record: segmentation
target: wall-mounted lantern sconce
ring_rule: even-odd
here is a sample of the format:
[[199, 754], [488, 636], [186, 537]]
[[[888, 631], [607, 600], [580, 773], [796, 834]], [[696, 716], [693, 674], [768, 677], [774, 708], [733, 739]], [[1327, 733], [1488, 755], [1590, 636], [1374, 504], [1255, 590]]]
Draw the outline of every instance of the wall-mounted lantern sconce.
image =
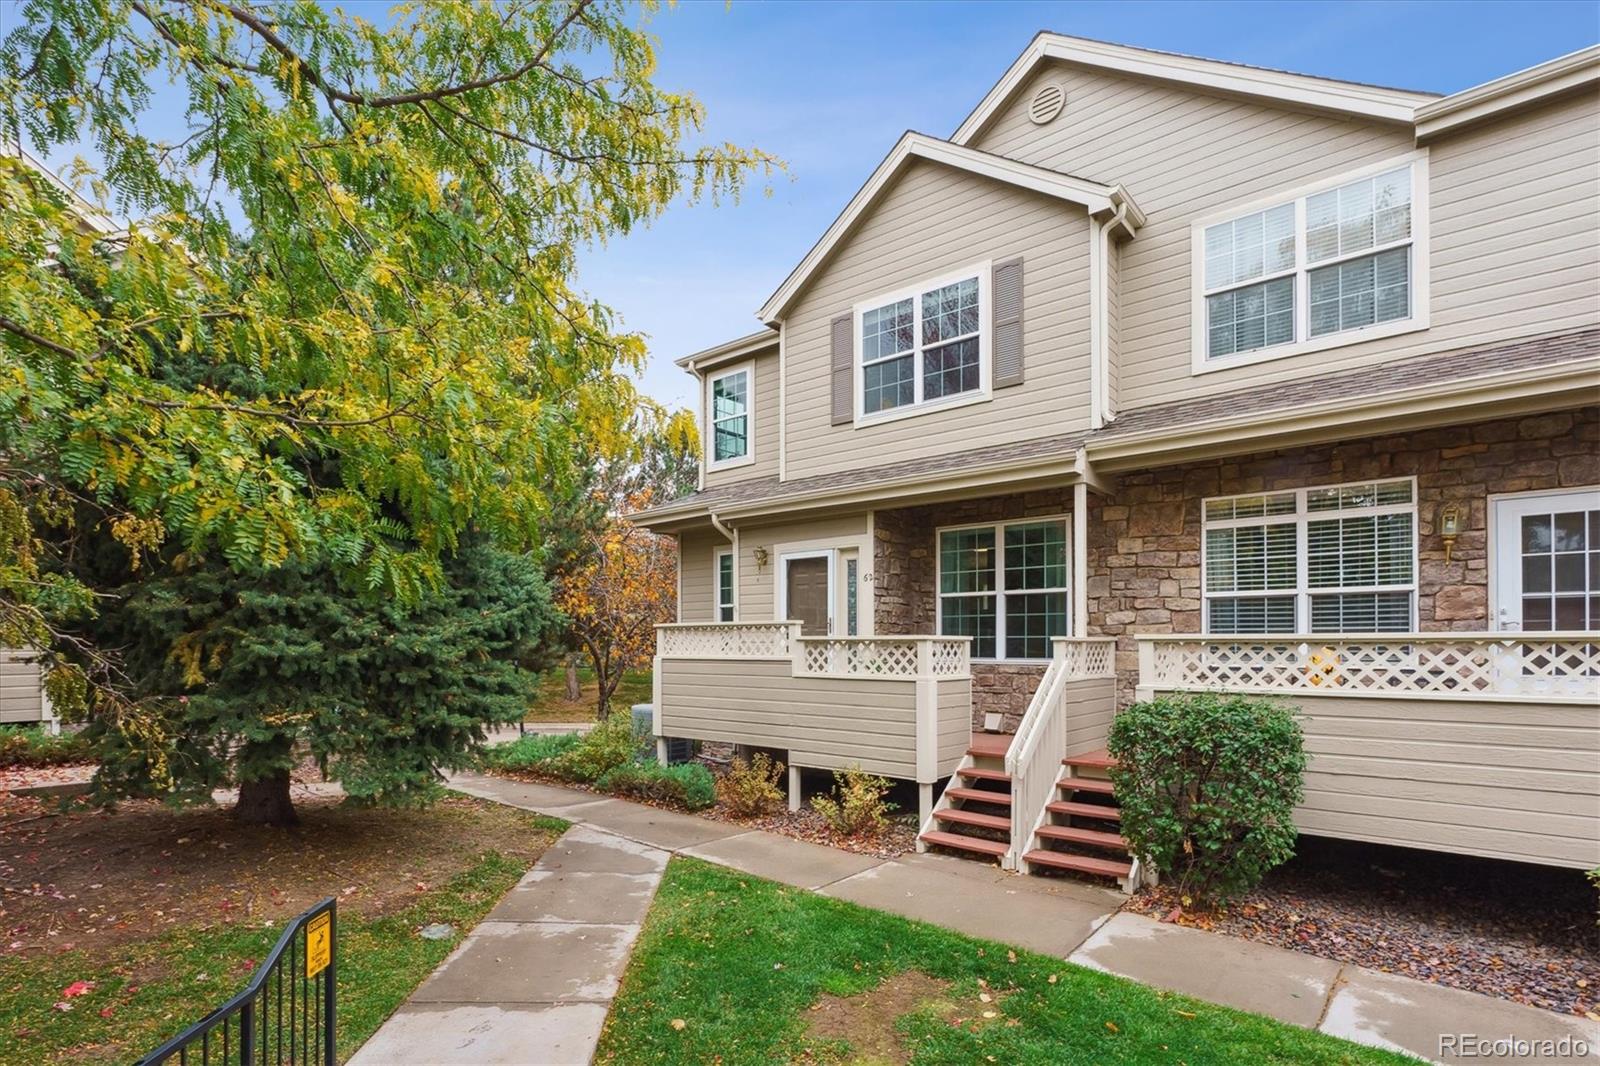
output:
[[1437, 515], [1437, 531], [1444, 545], [1446, 563], [1450, 562], [1454, 544], [1461, 531], [1462, 519], [1462, 509], [1458, 503], [1448, 503], [1441, 508]]
[[769, 560], [769, 553], [767, 548], [758, 546], [753, 549], [753, 556], [759, 570], [764, 570]]

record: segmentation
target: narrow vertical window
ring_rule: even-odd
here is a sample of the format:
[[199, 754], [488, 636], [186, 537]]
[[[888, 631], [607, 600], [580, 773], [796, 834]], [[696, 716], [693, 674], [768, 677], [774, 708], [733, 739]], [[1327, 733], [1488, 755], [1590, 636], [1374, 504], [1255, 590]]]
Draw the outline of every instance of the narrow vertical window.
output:
[[719, 550], [716, 554], [716, 608], [718, 622], [734, 622], [735, 602], [734, 559], [732, 550]]

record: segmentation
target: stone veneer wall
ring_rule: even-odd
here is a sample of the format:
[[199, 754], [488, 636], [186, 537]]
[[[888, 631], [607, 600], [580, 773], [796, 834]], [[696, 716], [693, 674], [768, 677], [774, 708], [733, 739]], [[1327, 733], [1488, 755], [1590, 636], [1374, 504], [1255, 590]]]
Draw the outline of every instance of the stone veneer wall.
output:
[[[1489, 629], [1487, 529], [1489, 494], [1600, 485], [1600, 406], [1576, 410], [1486, 422], [1172, 466], [1119, 475], [1114, 497], [1089, 496], [1089, 634], [1118, 637], [1119, 703], [1130, 698], [1138, 674], [1135, 634], [1202, 631], [1200, 571], [1201, 503], [1205, 497], [1404, 476], [1418, 479], [1419, 587], [1418, 620], [1422, 631], [1475, 631]], [[1434, 526], [1439, 509], [1448, 501], [1463, 504], [1467, 518], [1448, 564]]]
[[[1064, 488], [875, 512], [874, 579], [875, 630], [878, 635], [929, 634], [937, 632], [935, 533], [938, 527], [1070, 514], [1072, 489]], [[1004, 715], [1004, 729], [1014, 732], [1045, 669], [1043, 664], [973, 663], [973, 726], [981, 726], [984, 713], [994, 711]]]

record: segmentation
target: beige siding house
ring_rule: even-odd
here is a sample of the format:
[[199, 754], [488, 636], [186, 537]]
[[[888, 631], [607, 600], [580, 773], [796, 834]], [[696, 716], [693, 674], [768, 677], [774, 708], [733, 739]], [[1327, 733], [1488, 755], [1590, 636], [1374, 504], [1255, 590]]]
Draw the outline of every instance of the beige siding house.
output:
[[796, 803], [807, 771], [857, 765], [921, 785], [922, 841], [1032, 872], [1066, 869], [1137, 883], [1142, 874], [1120, 837], [1104, 742], [1118, 708], [1164, 691], [1221, 690], [1280, 696], [1300, 708], [1311, 762], [1297, 824], [1304, 833], [1578, 868], [1600, 863], [1600, 49], [1589, 49], [1451, 96], [1373, 87], [1041, 33], [949, 139], [907, 133], [759, 311], [762, 330], [679, 361], [699, 381], [705, 453], [700, 491], [635, 517], [680, 541], [680, 618], [659, 632], [655, 723], [660, 734], [783, 750]]

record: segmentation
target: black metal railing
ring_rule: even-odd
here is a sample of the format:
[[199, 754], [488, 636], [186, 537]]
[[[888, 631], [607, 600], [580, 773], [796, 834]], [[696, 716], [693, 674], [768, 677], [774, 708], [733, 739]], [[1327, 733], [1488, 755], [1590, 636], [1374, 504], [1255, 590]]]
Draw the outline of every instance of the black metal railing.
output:
[[202, 1019], [139, 1060], [139, 1065], [207, 1066], [232, 1063], [241, 1066], [333, 1066], [336, 1062], [337, 902], [330, 897], [293, 919], [243, 990]]

